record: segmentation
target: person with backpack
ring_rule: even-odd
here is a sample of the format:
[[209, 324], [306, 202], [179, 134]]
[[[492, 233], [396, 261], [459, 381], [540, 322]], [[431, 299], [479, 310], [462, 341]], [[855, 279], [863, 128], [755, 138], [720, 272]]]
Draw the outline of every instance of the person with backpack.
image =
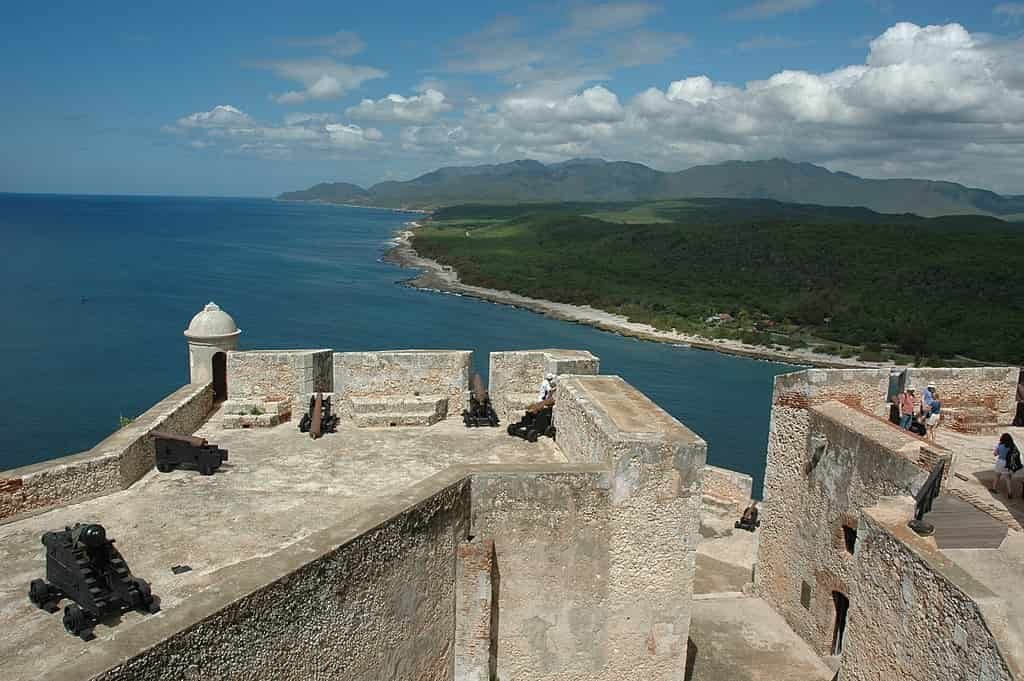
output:
[[991, 490], [996, 493], [1000, 479], [1005, 476], [1007, 480], [1007, 491], [1008, 497], [1012, 497], [1012, 475], [1023, 467], [1020, 451], [1009, 433], [1003, 433], [993, 452], [996, 459], [993, 469], [996, 474]]

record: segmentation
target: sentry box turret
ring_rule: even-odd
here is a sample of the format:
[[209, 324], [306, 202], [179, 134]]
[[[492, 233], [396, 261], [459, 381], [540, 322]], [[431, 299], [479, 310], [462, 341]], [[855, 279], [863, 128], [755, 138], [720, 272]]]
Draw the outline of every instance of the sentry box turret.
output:
[[159, 431], [152, 431], [149, 436], [154, 439], [155, 449], [155, 466], [161, 472], [169, 472], [177, 467], [184, 466], [195, 468], [203, 475], [212, 475], [228, 458], [228, 451], [210, 444], [204, 439], [199, 437], [178, 435]]
[[105, 616], [119, 614], [129, 610], [153, 613], [160, 611], [157, 599], [152, 595], [148, 582], [134, 577], [102, 525], [80, 523], [60, 531], [47, 532], [41, 537], [46, 550], [46, 578], [31, 581], [29, 592], [30, 601], [38, 607], [52, 613], [57, 612], [62, 598], [74, 601], [64, 607], [63, 625], [69, 633], [87, 640], [92, 637], [92, 627]]

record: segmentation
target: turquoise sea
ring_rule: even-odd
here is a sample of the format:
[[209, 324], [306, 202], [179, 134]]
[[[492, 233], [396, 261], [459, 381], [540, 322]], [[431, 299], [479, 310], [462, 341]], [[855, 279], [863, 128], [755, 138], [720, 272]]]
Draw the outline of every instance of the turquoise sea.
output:
[[557, 347], [588, 349], [602, 359], [602, 372], [621, 375], [709, 441], [709, 462], [753, 474], [760, 491], [767, 437], [772, 377], [795, 367], [640, 341], [505, 306], [402, 286], [413, 272], [380, 261], [393, 234], [411, 216], [389, 211], [252, 199], [37, 195], [0, 194], [0, 228], [5, 250], [0, 276], [0, 410], [4, 415], [0, 436], [0, 470], [86, 450], [118, 427], [119, 416], [135, 416], [188, 380], [186, 343], [182, 333], [192, 315], [211, 299], [233, 315], [242, 330], [241, 347], [251, 349], [330, 347], [339, 351], [399, 348], [474, 349], [477, 368], [486, 378], [487, 354], [493, 350]]

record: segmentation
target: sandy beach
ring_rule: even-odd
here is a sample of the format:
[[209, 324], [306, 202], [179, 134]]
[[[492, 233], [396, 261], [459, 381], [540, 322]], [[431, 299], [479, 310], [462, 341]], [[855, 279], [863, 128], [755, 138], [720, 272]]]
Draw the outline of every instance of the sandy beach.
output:
[[421, 224], [412, 220], [391, 240], [394, 245], [384, 256], [384, 260], [401, 266], [419, 269], [421, 273], [404, 283], [413, 287], [462, 295], [534, 311], [554, 318], [593, 326], [606, 331], [652, 341], [668, 343], [752, 358], [790, 363], [799, 365], [832, 368], [862, 368], [892, 365], [890, 363], [874, 363], [813, 352], [806, 349], [784, 350], [746, 344], [736, 340], [711, 338], [657, 329], [650, 325], [631, 321], [625, 317], [588, 306], [581, 306], [527, 297], [515, 293], [470, 285], [460, 281], [458, 272], [431, 259], [420, 256], [413, 247], [412, 242], [415, 230]]

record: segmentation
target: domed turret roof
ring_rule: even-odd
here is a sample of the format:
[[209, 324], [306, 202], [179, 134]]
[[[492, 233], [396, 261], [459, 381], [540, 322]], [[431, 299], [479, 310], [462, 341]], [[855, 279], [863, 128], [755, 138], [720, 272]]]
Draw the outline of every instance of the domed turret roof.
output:
[[203, 310], [194, 316], [184, 334], [187, 338], [204, 339], [212, 339], [236, 336], [241, 333], [232, 317], [211, 301], [205, 306]]

